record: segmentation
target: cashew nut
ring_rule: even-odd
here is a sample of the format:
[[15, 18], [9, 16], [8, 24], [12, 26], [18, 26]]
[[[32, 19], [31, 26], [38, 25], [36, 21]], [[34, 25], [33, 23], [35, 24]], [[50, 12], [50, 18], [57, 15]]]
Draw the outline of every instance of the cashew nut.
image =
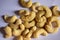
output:
[[17, 25], [22, 24], [22, 20], [21, 19], [17, 19], [15, 23]]
[[30, 8], [32, 5], [32, 0], [28, 0], [27, 2], [24, 0], [20, 0], [20, 2], [23, 7]]
[[12, 29], [8, 26], [7, 25], [4, 29], [5, 33], [5, 38], [10, 38], [12, 35]]
[[23, 35], [22, 37], [21, 35], [17, 37], [16, 40], [23, 40]]
[[30, 29], [29, 33], [25, 36], [28, 38], [30, 38], [35, 30], [37, 29], [36, 26], [34, 26]]
[[19, 15], [21, 16], [25, 15], [29, 15], [30, 14], [28, 10], [23, 10], [23, 9], [19, 11]]
[[29, 29], [26, 29], [24, 30], [22, 35], [25, 36], [29, 33]]
[[31, 40], [31, 38], [28, 38], [24, 37], [23, 40]]
[[42, 28], [37, 29], [33, 34], [34, 39], [35, 38], [40, 37], [38, 36], [42, 34], [46, 36], [49, 34]]
[[35, 21], [27, 22], [28, 21], [24, 22], [24, 26], [27, 28], [31, 28], [31, 27], [35, 26]]
[[21, 31], [25, 30], [25, 26], [22, 24], [20, 24], [19, 28], [20, 26], [20, 30], [23, 30]]
[[17, 36], [21, 35], [22, 31], [18, 29], [13, 29], [13, 36]]
[[58, 6], [53, 6], [53, 7], [52, 11], [54, 16], [60, 16], [60, 11], [58, 10]]
[[18, 29], [19, 28], [18, 25], [12, 24], [14, 23], [9, 23], [8, 26], [13, 29]]
[[44, 27], [45, 24], [47, 20], [46, 21], [46, 17], [42, 16], [43, 17], [38, 18], [40, 17], [36, 18], [37, 23], [36, 26], [39, 27]]
[[40, 6], [40, 3], [36, 2], [32, 4], [31, 8], [34, 12], [38, 12], [37, 7]]
[[54, 16], [50, 18], [49, 17], [47, 25], [46, 24], [45, 28], [49, 33], [56, 33], [58, 28], [59, 28], [59, 25], [60, 27], [59, 21], [56, 16]]
[[8, 23], [14, 23], [16, 21], [17, 17], [15, 15], [13, 16], [8, 17], [6, 14], [4, 17], [4, 20]]
[[24, 21], [31, 21], [36, 17], [36, 13], [32, 11], [31, 10], [30, 15], [26, 16], [22, 16], [21, 19]]
[[48, 18], [52, 16], [52, 11], [50, 10], [51, 9], [46, 6], [41, 6], [45, 12], [45, 17]]

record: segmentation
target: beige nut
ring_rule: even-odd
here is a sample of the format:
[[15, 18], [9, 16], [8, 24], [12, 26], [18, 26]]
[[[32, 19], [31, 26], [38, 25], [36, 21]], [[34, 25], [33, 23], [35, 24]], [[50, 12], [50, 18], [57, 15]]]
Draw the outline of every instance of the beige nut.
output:
[[12, 35], [12, 29], [8, 26], [7, 25], [4, 29], [5, 33], [5, 38], [10, 38]]
[[13, 29], [18, 29], [19, 28], [18, 25], [12, 24], [14, 23], [9, 23], [8, 26]]
[[23, 30], [21, 31], [25, 30], [25, 26], [22, 24], [19, 25], [20, 29], [21, 30]]
[[24, 9], [20, 10], [19, 11], [19, 15], [21, 16], [25, 15], [29, 15], [30, 14], [28, 10], [22, 10]]
[[13, 29], [13, 36], [17, 36], [21, 35], [22, 31], [18, 29]]
[[28, 21], [24, 22], [25, 29], [26, 28], [30, 28], [34, 26], [35, 26], [35, 21], [27, 22]]
[[36, 13], [32, 11], [31, 10], [30, 15], [26, 16], [22, 16], [21, 19], [24, 21], [31, 21], [36, 17]]
[[27, 38], [31, 38], [34, 31], [37, 29], [36, 26], [33, 26], [30, 30], [28, 34], [26, 36]]
[[31, 40], [31, 38], [28, 38], [24, 37], [23, 40]]
[[16, 40], [23, 40], [23, 36], [21, 35], [17, 37]]
[[58, 6], [53, 6], [52, 11], [54, 16], [60, 16], [60, 11], [58, 10]]
[[42, 6], [41, 4], [41, 6], [45, 12], [45, 17], [48, 18], [52, 16], [52, 12], [50, 8], [46, 6]]
[[22, 24], [22, 20], [21, 19], [17, 19], [15, 23], [17, 25], [18, 25]]
[[60, 24], [58, 23], [60, 23], [56, 16], [54, 16], [50, 18], [49, 17], [47, 25], [46, 24], [45, 28], [49, 33], [56, 33], [58, 31]]
[[42, 28], [37, 29], [33, 34], [34, 39], [35, 38], [39, 37], [39, 35], [44, 34], [42, 35], [47, 36], [49, 34]]
[[31, 9], [32, 10], [35, 12], [38, 12], [37, 7], [40, 6], [40, 3], [36, 2], [32, 4]]
[[16, 21], [17, 17], [16, 15], [10, 16], [5, 15], [4, 18], [4, 20], [8, 23], [14, 23]]
[[29, 33], [29, 29], [25, 29], [22, 34], [24, 36], [25, 36]]
[[20, 0], [20, 2], [23, 7], [30, 8], [32, 5], [32, 0], [28, 0], [27, 2], [24, 0]]

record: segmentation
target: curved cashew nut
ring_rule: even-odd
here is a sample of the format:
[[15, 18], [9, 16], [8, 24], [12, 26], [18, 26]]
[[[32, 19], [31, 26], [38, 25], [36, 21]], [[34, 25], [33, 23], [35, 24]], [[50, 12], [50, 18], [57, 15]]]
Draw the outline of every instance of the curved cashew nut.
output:
[[39, 27], [44, 27], [45, 24], [47, 20], [46, 21], [46, 17], [42, 16], [43, 17], [37, 17], [36, 19], [37, 23], [36, 26]]
[[26, 29], [24, 30], [22, 35], [25, 36], [29, 33], [29, 29]]
[[25, 2], [25, 0], [20, 0], [20, 2], [23, 7], [30, 8], [32, 5], [32, 0], [28, 0], [28, 2]]
[[34, 3], [33, 3], [31, 8], [34, 12], [38, 12], [37, 7], [40, 6], [40, 3], [36, 2]]
[[30, 28], [34, 26], [35, 26], [35, 21], [27, 22], [28, 21], [24, 22], [25, 29], [26, 28]]
[[54, 16], [60, 16], [60, 11], [58, 10], [58, 6], [54, 6], [52, 10]]
[[8, 26], [7, 25], [4, 29], [5, 33], [5, 38], [10, 38], [12, 35], [12, 29]]
[[5, 21], [9, 23], [14, 23], [16, 21], [17, 17], [15, 15], [13, 16], [7, 17], [9, 16], [5, 15], [4, 18]]
[[45, 28], [49, 33], [56, 33], [58, 31], [60, 24], [59, 26], [59, 21], [56, 16], [54, 16], [48, 19], [49, 24], [48, 22], [47, 25], [46, 24]]
[[47, 18], [52, 16], [52, 11], [50, 10], [51, 9], [46, 6], [41, 6], [46, 13], [45, 14], [46, 19]]
[[22, 39], [27, 40], [31, 40], [31, 38], [27, 38], [25, 37]]
[[25, 26], [23, 24], [19, 24], [21, 25], [19, 26], [22, 31], [25, 30]]
[[30, 38], [35, 30], [37, 29], [36, 26], [34, 26], [30, 29], [29, 33], [25, 36], [28, 38]]
[[32, 11], [31, 10], [30, 15], [26, 16], [22, 16], [21, 19], [24, 21], [31, 21], [36, 17], [36, 13]]
[[16, 40], [23, 40], [23, 35], [22, 37], [21, 35], [17, 37]]
[[13, 29], [13, 36], [17, 36], [21, 35], [22, 31], [18, 29]]
[[13, 29], [18, 29], [19, 28], [18, 25], [12, 24], [14, 23], [9, 23], [8, 26]]
[[19, 11], [19, 15], [21, 16], [25, 15], [29, 15], [30, 14], [28, 10], [23, 10], [23, 9]]
[[22, 24], [22, 20], [21, 19], [17, 19], [15, 23], [17, 25]]
[[40, 37], [38, 36], [42, 34], [46, 36], [49, 34], [43, 29], [43, 28], [39, 28], [41, 29], [37, 29], [33, 34], [34, 39], [35, 38]]

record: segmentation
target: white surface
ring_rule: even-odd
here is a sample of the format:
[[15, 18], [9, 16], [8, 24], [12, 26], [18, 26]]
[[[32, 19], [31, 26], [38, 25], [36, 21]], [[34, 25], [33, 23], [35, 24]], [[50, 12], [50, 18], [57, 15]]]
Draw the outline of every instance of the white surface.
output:
[[[0, 0], [0, 27], [2, 27], [6, 25], [6, 24], [3, 20], [1, 16], [6, 14], [10, 15], [14, 15], [14, 11], [22, 9], [26, 9], [21, 7], [20, 7], [18, 3], [18, 0]], [[49, 34], [49, 35], [45, 37], [46, 36], [40, 36], [39, 38], [33, 39], [31, 40], [60, 40], [60, 31], [59, 29], [58, 33], [54, 34]], [[60, 6], [60, 0], [31, 0], [34, 2], [39, 2], [43, 5], [49, 6], [49, 7], [53, 5], [57, 5]], [[3, 38], [3, 36], [0, 32], [0, 40], [12, 40], [12, 38], [7, 39]]]

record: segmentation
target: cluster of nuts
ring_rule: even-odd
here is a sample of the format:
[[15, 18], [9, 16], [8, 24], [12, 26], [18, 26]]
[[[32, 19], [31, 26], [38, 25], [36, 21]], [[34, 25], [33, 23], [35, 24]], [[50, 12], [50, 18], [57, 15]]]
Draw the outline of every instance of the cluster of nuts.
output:
[[16, 38], [16, 40], [31, 40], [31, 38], [35, 38], [39, 37], [39, 35], [47, 36], [49, 32], [50, 33], [56, 33], [58, 31], [60, 24], [60, 20], [58, 20], [58, 16], [60, 16], [60, 10], [59, 12], [57, 8], [59, 8], [57, 6], [53, 6], [51, 10], [49, 7], [41, 5], [37, 2], [33, 3], [32, 4], [32, 0], [30, 0], [27, 2], [24, 1], [26, 0], [21, 0], [19, 1], [22, 6], [27, 8], [32, 9], [30, 11], [26, 10], [21, 9], [23, 10], [18, 10], [20, 11], [16, 14], [19, 14], [20, 18], [16, 18], [18, 17], [16, 15], [10, 16], [5, 15], [4, 18], [5, 22], [9, 23], [8, 24], [4, 29], [5, 33], [5, 38], [10, 38], [11, 36], [15, 36]]

